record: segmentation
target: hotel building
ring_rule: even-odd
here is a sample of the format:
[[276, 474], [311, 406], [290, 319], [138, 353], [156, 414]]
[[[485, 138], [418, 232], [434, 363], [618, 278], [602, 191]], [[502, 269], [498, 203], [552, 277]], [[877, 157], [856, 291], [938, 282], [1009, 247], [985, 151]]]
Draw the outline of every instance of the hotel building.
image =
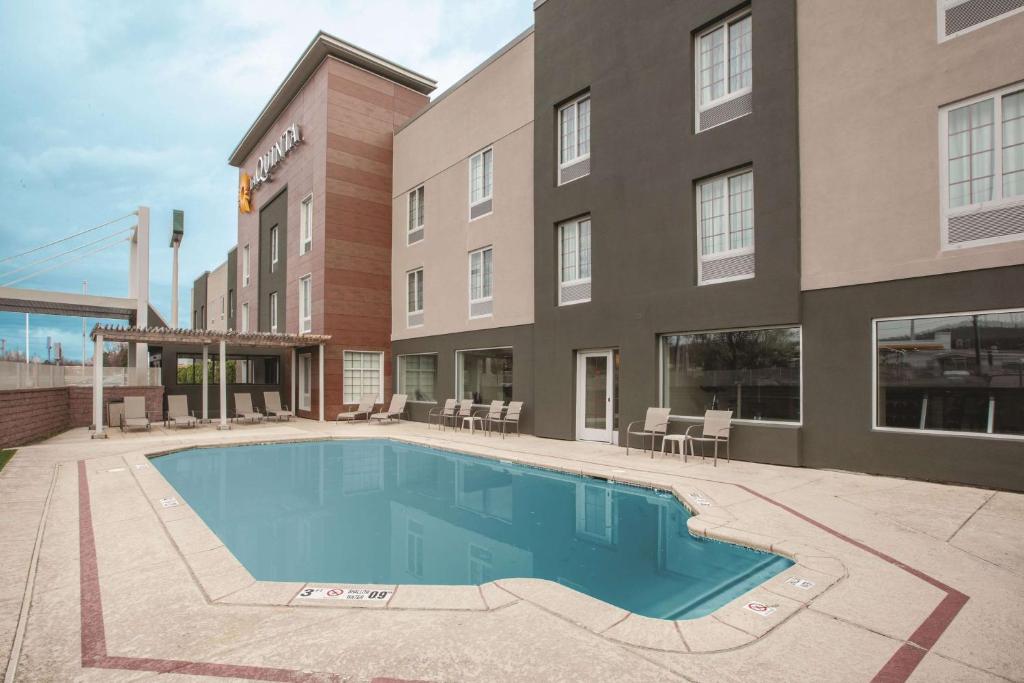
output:
[[[732, 454], [741, 459], [797, 466], [824, 467], [1024, 490], [1024, 83], [1024, 3], [951, 0], [879, 3], [873, 12], [838, 2], [537, 0], [533, 26], [428, 104], [432, 81], [322, 33], [299, 62], [231, 156], [246, 187], [257, 177], [240, 218], [236, 278], [238, 328], [330, 334], [325, 393], [328, 417], [369, 391], [406, 393], [415, 421], [449, 397], [526, 402], [523, 430], [543, 437], [624, 443], [626, 426], [653, 405], [671, 408], [670, 432], [683, 431], [712, 407], [734, 411]], [[315, 348], [296, 358], [300, 414], [315, 417], [316, 390], [310, 391]], [[209, 275], [193, 294], [207, 305], [202, 324], [215, 324]], [[286, 131], [297, 123], [302, 141], [290, 146]]]

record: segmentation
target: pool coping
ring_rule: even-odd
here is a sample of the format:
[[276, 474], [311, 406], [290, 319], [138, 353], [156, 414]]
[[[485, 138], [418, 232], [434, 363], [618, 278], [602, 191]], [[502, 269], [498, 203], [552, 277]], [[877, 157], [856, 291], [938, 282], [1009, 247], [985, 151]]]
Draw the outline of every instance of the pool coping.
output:
[[[500, 455], [433, 443], [430, 439], [414, 437], [318, 435], [310, 438], [262, 439], [191, 445], [124, 455], [136, 483], [149, 502], [209, 604], [284, 607], [300, 609], [350, 609], [494, 611], [523, 600], [610, 640], [650, 650], [685, 653], [712, 653], [747, 646], [770, 633], [848, 576], [846, 568], [834, 555], [800, 542], [761, 535], [743, 529], [739, 520], [698, 487], [659, 483], [657, 477], [584, 462], [577, 469], [545, 461], [551, 457], [504, 453]], [[646, 617], [615, 606], [554, 581], [532, 578], [500, 579], [480, 585], [353, 584], [345, 583], [257, 581], [149, 460], [185, 450], [250, 445], [380, 439], [433, 448], [484, 459], [656, 490], [671, 494], [691, 513], [686, 526], [692, 535], [784, 556], [795, 564], [704, 616], [693, 619], [670, 620]]]

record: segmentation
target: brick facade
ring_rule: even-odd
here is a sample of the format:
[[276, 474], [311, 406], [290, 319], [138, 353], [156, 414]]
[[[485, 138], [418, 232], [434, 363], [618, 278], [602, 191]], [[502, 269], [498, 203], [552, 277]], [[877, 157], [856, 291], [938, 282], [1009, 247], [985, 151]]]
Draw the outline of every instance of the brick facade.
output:
[[[87, 386], [69, 386], [53, 388], [13, 390], [0, 391], [0, 448], [20, 446], [32, 443], [75, 427], [90, 427], [92, 423], [92, 388]], [[104, 416], [109, 401], [122, 399], [126, 396], [145, 396], [150, 419], [155, 419], [158, 412], [162, 414], [164, 387], [104, 387]]]

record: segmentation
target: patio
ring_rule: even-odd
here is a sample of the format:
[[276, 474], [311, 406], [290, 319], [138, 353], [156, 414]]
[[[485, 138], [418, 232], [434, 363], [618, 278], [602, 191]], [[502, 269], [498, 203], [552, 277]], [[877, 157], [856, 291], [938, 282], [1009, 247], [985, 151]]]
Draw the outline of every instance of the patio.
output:
[[[272, 680], [769, 680], [1023, 680], [1024, 658], [1019, 646], [1024, 631], [1024, 495], [827, 471], [786, 468], [735, 461], [730, 464], [647, 457], [607, 445], [427, 430], [423, 424], [343, 425], [302, 420], [191, 430], [111, 433], [105, 441], [80, 428], [19, 451], [0, 474], [0, 669], [16, 654], [16, 680], [144, 680], [157, 675], [206, 676]], [[760, 589], [759, 598], [778, 609], [768, 617], [741, 614], [739, 605], [728, 604], [701, 626], [646, 620], [545, 582], [499, 580], [476, 589], [399, 587], [384, 609], [363, 609], [298, 599], [302, 585], [254, 582], [185, 503], [165, 509], [159, 499], [175, 494], [144, 456], [189, 446], [345, 436], [393, 437], [496, 458], [673, 489], [699, 513], [690, 530], [766, 548], [797, 549], [817, 587], [801, 601], [770, 582]]]

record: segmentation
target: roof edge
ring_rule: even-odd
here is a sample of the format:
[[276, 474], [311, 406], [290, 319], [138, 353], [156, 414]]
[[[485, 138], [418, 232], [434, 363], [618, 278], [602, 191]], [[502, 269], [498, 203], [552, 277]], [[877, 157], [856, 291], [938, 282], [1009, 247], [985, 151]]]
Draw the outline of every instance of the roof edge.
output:
[[324, 60], [331, 56], [417, 92], [428, 95], [436, 89], [436, 81], [430, 78], [325, 32], [321, 30], [317, 33], [284, 79], [271, 96], [229, 157], [228, 162], [231, 166], [239, 167], [271, 125], [284, 110]]
[[395, 131], [396, 135], [429, 111], [446, 98], [503, 56], [534, 32], [535, 25], [531, 25], [491, 55], [451, 86], [446, 89], [432, 100], [414, 116], [398, 127]]

